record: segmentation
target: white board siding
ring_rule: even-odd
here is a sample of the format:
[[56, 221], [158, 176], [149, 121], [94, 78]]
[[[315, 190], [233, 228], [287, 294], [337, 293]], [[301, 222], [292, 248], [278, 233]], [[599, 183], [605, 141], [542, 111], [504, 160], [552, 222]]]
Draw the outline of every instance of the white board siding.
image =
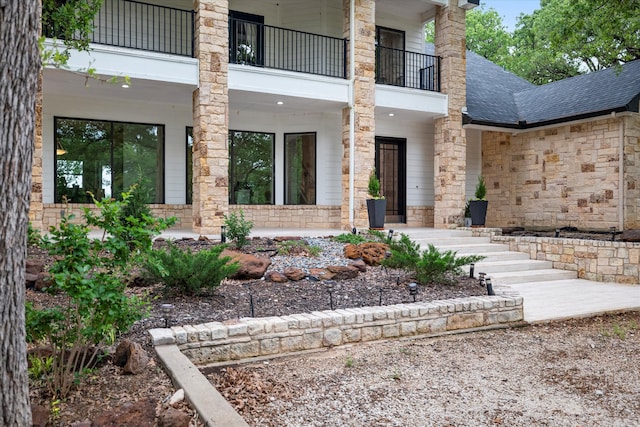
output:
[[54, 116], [82, 119], [104, 120], [164, 125], [165, 135], [165, 204], [185, 204], [186, 192], [186, 127], [192, 125], [192, 113], [190, 105], [178, 105], [117, 100], [104, 98], [87, 99], [56, 94], [45, 94], [43, 101], [43, 203], [53, 203], [55, 182], [54, 171]]
[[406, 178], [407, 206], [433, 206], [434, 200], [434, 163], [433, 159], [434, 153], [434, 126], [432, 122], [426, 120], [422, 122], [397, 120], [397, 117], [376, 117], [376, 136], [399, 138], [406, 138]]

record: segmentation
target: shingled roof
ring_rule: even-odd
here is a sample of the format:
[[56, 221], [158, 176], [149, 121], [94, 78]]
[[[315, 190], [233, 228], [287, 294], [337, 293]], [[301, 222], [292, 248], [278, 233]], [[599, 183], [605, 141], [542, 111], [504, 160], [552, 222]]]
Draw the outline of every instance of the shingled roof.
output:
[[467, 51], [467, 112], [464, 118], [465, 123], [469, 123], [518, 129], [525, 129], [579, 119], [599, 116], [613, 112], [633, 111], [638, 113], [640, 98], [640, 60], [630, 62], [619, 68], [613, 68], [574, 77], [540, 86], [536, 86], [504, 70], [495, 64], [472, 52]]

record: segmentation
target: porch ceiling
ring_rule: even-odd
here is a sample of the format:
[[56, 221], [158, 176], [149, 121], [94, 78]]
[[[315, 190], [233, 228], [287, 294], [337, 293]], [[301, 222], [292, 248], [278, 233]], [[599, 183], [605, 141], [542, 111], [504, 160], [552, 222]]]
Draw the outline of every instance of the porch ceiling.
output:
[[195, 89], [193, 85], [157, 81], [141, 79], [131, 79], [130, 88], [122, 88], [120, 84], [110, 84], [91, 79], [86, 79], [84, 75], [68, 71], [56, 69], [45, 69], [43, 81], [43, 94], [59, 94], [71, 97], [86, 98], [107, 98], [123, 100], [139, 101], [180, 105], [192, 105], [192, 94]]
[[436, 5], [446, 5], [449, 0], [378, 0], [376, 3], [376, 11], [404, 18], [414, 19], [418, 15], [424, 22], [431, 20], [435, 15]]
[[[229, 90], [229, 106], [231, 115], [235, 111], [252, 111], [274, 113], [288, 113], [286, 114], [301, 113], [339, 112], [348, 105], [345, 103], [326, 100], [257, 92], [237, 90]], [[278, 102], [283, 102], [279, 106]]]

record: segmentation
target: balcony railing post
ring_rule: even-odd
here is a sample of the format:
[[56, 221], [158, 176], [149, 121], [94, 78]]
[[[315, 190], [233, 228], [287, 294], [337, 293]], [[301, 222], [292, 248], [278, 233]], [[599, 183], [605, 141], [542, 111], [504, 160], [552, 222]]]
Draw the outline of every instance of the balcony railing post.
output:
[[349, 77], [347, 73], [348, 51], [348, 39], [344, 37], [343, 42], [343, 72], [342, 76], [345, 80]]

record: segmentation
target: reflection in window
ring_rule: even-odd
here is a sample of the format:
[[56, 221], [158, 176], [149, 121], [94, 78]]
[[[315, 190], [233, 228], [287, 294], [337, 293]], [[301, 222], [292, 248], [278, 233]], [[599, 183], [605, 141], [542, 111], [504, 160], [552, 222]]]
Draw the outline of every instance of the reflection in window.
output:
[[143, 193], [147, 194], [147, 203], [164, 203], [164, 170], [163, 165], [164, 127], [160, 125], [152, 125], [76, 119], [55, 118], [56, 175], [55, 202], [87, 203], [93, 202], [88, 192], [98, 199], [109, 197], [117, 197], [136, 183], [143, 185]]
[[273, 197], [274, 134], [266, 133], [235, 131], [229, 131], [229, 186], [229, 204], [274, 204]]
[[193, 200], [193, 127], [187, 127], [186, 130], [186, 204], [192, 204]]
[[285, 134], [285, 203], [295, 205], [312, 205], [316, 203], [316, 137], [315, 133], [307, 133], [303, 134]]

